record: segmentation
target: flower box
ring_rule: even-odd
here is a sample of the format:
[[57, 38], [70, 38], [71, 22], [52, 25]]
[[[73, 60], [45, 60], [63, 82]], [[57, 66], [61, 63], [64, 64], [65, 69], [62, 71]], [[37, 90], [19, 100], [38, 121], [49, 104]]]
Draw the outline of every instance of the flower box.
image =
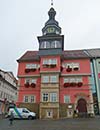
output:
[[63, 67], [61, 65], [60, 70], [63, 71]]
[[31, 87], [35, 88], [36, 84], [35, 83], [31, 83]]
[[67, 72], [71, 72], [72, 70], [72, 68], [67, 68], [66, 70]]
[[26, 84], [25, 82], [25, 87], [29, 87], [29, 82], [27, 82]]
[[30, 71], [30, 69], [25, 69], [25, 73], [29, 73]]
[[79, 82], [77, 83], [78, 87], [80, 87], [84, 84], [81, 82]]
[[70, 85], [71, 87], [75, 87], [76, 85], [76, 83], [75, 82], [71, 82]]
[[74, 69], [74, 71], [78, 71], [79, 69], [80, 68], [76, 67], [72, 69]]
[[70, 83], [64, 83], [64, 87], [69, 87], [70, 85]]
[[33, 72], [37, 71], [36, 70], [36, 68], [29, 69]]
[[55, 68], [56, 66], [56, 64], [51, 64], [50, 66], [51, 68]]

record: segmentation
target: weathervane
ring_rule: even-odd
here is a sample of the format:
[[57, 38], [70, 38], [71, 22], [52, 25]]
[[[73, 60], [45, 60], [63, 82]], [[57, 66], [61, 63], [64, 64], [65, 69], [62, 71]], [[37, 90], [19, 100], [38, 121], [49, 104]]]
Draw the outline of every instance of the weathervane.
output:
[[51, 0], [51, 6], [53, 6], [53, 0]]

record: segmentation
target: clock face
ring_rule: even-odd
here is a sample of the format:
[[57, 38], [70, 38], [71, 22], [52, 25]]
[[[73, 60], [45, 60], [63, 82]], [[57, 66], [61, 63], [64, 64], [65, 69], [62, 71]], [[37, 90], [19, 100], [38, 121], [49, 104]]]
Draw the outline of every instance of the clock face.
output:
[[55, 28], [53, 27], [49, 27], [48, 29], [47, 27], [47, 32], [50, 33], [54, 33], [55, 32]]

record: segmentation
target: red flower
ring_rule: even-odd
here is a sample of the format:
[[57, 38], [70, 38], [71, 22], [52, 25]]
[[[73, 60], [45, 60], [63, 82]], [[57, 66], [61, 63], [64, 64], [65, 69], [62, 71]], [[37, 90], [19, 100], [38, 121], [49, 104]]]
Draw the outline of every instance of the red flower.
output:
[[74, 82], [70, 83], [71, 88], [72, 87], [75, 87], [77, 85], [75, 84], [77, 83]]
[[31, 70], [32, 72], [36, 71], [36, 68], [32, 68]]
[[25, 69], [25, 73], [29, 73], [30, 71], [30, 69]]
[[63, 67], [61, 66], [60, 70], [63, 71]]
[[78, 82], [77, 86], [78, 84], [78, 87], [80, 87], [84, 84], [82, 82]]
[[29, 87], [29, 82], [27, 82], [26, 84], [25, 82], [25, 87]]
[[68, 67], [66, 70], [67, 72], [71, 72], [72, 70], [73, 69]]
[[77, 71], [80, 69], [77, 67], [75, 67], [74, 70]]
[[64, 87], [69, 87], [70, 85], [70, 83], [64, 83]]
[[35, 83], [31, 83], [31, 85], [33, 88], [37, 85]]

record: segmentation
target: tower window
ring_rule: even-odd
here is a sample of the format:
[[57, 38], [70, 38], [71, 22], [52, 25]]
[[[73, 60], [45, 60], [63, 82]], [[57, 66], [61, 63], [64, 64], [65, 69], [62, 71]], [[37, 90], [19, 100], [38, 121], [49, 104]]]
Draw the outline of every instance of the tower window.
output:
[[61, 46], [60, 41], [54, 40], [56, 41], [52, 41], [51, 44], [51, 48], [61, 48]]
[[42, 42], [41, 43], [40, 49], [41, 47], [41, 49], [46, 48], [50, 48], [50, 43], [48, 41], [44, 41]]

